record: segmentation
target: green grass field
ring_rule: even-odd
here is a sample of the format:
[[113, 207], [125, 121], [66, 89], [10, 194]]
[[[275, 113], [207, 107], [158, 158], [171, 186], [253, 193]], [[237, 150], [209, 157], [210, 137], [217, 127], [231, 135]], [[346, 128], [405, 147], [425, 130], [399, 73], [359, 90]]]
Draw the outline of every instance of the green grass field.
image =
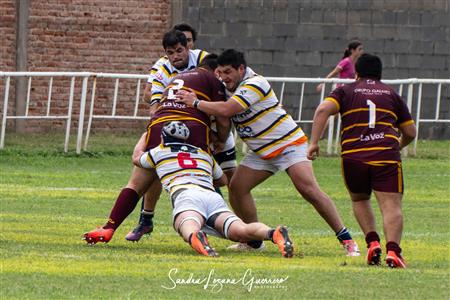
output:
[[[91, 152], [80, 155], [61, 153], [63, 139], [51, 139], [40, 136], [27, 137], [8, 134], [5, 149], [0, 152], [1, 254], [1, 299], [227, 299], [241, 297], [261, 299], [449, 299], [450, 260], [449, 187], [449, 154], [450, 142], [419, 142], [419, 158], [405, 158], [404, 165], [406, 190], [404, 201], [404, 236], [402, 245], [409, 268], [405, 270], [393, 270], [386, 267], [367, 267], [363, 257], [347, 258], [334, 236], [325, 223], [296, 192], [284, 173], [279, 173], [257, 188], [254, 192], [260, 219], [269, 225], [287, 224], [297, 248], [297, 256], [291, 259], [283, 259], [273, 244], [267, 242], [267, 250], [260, 253], [236, 253], [226, 249], [232, 242], [213, 238], [209, 239], [221, 256], [218, 258], [199, 257], [171, 228], [170, 203], [165, 193], [158, 203], [153, 235], [137, 243], [129, 243], [123, 238], [138, 219], [138, 209], [118, 229], [111, 243], [88, 246], [81, 240], [82, 234], [98, 225], [103, 225], [120, 189], [126, 184], [131, 169], [130, 151], [135, 140], [119, 137], [94, 136], [91, 141]], [[351, 206], [340, 173], [340, 163], [337, 157], [322, 157], [314, 163], [316, 175], [322, 187], [334, 200], [342, 217], [365, 254], [364, 239], [351, 212]], [[377, 210], [379, 227], [382, 221]]]

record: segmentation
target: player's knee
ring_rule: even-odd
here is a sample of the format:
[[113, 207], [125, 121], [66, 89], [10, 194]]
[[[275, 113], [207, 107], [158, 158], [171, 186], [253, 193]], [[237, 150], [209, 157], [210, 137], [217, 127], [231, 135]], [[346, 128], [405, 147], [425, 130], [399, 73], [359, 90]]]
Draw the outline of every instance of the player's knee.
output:
[[322, 191], [313, 185], [311, 183], [310, 185], [306, 185], [299, 189], [300, 192], [303, 197], [306, 200], [312, 203], [313, 202], [318, 201], [318, 200], [322, 193]]
[[236, 242], [244, 242], [248, 241], [248, 239], [246, 231], [244, 226], [236, 226], [236, 227], [229, 231], [228, 236], [229, 239]]
[[223, 224], [223, 233], [226, 238], [231, 240], [234, 241], [240, 241], [241, 237], [242, 237], [243, 225], [245, 225], [238, 217], [234, 215], [229, 215], [225, 220]]

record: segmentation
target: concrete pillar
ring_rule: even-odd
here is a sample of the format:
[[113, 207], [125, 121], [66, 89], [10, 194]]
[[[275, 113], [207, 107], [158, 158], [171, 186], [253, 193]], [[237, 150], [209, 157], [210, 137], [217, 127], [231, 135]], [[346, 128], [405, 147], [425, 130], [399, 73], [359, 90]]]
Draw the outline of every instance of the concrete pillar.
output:
[[[28, 30], [29, 6], [29, 0], [16, 0], [16, 67], [16, 71], [27, 71], [27, 52]], [[16, 79], [16, 90], [15, 94], [16, 96], [15, 103], [16, 115], [24, 115], [26, 106], [27, 84], [27, 78], [22, 78]], [[16, 120], [15, 125], [16, 132], [25, 132], [25, 120]]]
[[172, 0], [171, 3], [171, 10], [172, 14], [171, 21], [172, 26], [182, 22], [183, 2], [183, 0]]

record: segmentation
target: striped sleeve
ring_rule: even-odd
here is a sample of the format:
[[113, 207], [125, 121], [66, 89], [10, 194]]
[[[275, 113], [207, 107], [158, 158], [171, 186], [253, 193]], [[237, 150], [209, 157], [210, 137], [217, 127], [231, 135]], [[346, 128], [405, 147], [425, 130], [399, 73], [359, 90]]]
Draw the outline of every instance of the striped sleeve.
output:
[[142, 155], [141, 155], [140, 159], [140, 163], [142, 167], [146, 169], [150, 169], [155, 168], [156, 165], [152, 157], [150, 152], [147, 152]]
[[213, 177], [214, 180], [220, 179], [223, 175], [224, 174], [221, 168], [217, 162], [213, 159]]
[[271, 86], [267, 87], [263, 86], [257, 82], [253, 82], [251, 83], [246, 83], [240, 86], [235, 92], [231, 98], [238, 102], [243, 108], [248, 109], [252, 105], [267, 98], [271, 93], [272, 91], [270, 87]]
[[152, 82], [151, 94], [151, 98], [150, 105], [160, 102], [162, 98], [164, 91], [165, 87], [169, 84], [171, 76], [168, 68], [164, 63], [163, 65], [159, 67], [158, 71], [155, 73], [154, 78]]

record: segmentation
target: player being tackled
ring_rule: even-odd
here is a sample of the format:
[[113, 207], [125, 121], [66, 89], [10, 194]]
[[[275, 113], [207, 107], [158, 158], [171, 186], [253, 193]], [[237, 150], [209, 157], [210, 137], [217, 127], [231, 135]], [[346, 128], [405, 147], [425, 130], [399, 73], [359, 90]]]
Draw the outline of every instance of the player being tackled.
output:
[[186, 143], [189, 133], [188, 127], [180, 121], [173, 121], [166, 124], [162, 130], [162, 143], [146, 153], [143, 146], [142, 151], [133, 157], [133, 163], [141, 168], [155, 168], [164, 188], [169, 194], [173, 207], [173, 222], [174, 228], [195, 251], [206, 256], [218, 256], [209, 243], [206, 233], [238, 242], [247, 242], [253, 240], [270, 240], [277, 245], [283, 257], [292, 257], [294, 253], [294, 245], [289, 237], [287, 228], [282, 226], [271, 228], [264, 224], [257, 222], [246, 224], [229, 209], [221, 195], [215, 192], [213, 183], [217, 185], [223, 185], [227, 184], [227, 178], [213, 157], [202, 149]]

